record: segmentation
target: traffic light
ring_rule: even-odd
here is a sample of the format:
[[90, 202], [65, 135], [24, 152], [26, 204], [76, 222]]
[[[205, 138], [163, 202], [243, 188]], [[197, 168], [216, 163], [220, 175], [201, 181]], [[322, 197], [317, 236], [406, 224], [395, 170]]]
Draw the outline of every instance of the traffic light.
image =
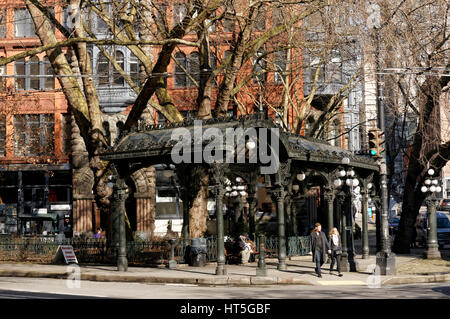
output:
[[369, 155], [372, 157], [377, 158], [381, 158], [381, 154], [384, 152], [383, 143], [385, 142], [383, 138], [383, 134], [384, 134], [381, 130], [377, 129], [370, 129], [369, 132]]

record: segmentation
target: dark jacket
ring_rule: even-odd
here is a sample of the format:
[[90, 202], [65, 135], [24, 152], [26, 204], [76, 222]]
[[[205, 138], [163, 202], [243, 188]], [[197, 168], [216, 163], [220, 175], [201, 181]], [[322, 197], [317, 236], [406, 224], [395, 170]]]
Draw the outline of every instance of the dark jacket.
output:
[[313, 262], [315, 262], [315, 253], [318, 240], [321, 240], [323, 249], [322, 250], [322, 254], [323, 260], [326, 260], [328, 252], [330, 248], [329, 243], [324, 232], [320, 232], [318, 237], [315, 230], [310, 234], [311, 250], [312, 254]]
[[338, 236], [338, 246], [334, 245], [332, 238], [332, 235], [330, 235], [329, 238], [329, 246], [331, 251], [334, 252], [341, 252], [342, 254], [342, 248], [341, 237], [340, 235], [336, 235]]

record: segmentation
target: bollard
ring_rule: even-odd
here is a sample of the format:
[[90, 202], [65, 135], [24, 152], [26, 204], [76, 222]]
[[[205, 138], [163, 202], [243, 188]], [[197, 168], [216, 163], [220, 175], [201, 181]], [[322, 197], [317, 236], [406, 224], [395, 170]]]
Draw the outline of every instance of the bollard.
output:
[[176, 262], [174, 254], [175, 241], [174, 239], [170, 239], [169, 241], [170, 247], [170, 258], [168, 264], [168, 268], [171, 269], [176, 269], [177, 262]]
[[264, 235], [260, 235], [259, 238], [259, 255], [258, 266], [256, 270], [256, 276], [267, 276], [267, 271], [265, 261], [265, 237]]

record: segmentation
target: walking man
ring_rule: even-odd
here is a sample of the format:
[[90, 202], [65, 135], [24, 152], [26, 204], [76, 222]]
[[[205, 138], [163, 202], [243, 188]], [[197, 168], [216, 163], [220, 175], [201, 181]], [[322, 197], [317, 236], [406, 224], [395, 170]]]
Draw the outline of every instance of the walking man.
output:
[[313, 231], [311, 232], [310, 236], [311, 248], [313, 260], [316, 264], [315, 271], [319, 278], [322, 278], [321, 271], [321, 267], [324, 263], [326, 259], [328, 250], [330, 249], [328, 241], [326, 235], [321, 230], [321, 223], [316, 223]]

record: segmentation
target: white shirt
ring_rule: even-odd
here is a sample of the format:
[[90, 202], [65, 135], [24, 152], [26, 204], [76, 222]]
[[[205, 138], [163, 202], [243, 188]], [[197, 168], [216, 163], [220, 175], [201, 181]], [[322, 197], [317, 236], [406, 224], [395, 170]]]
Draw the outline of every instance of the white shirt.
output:
[[334, 246], [338, 246], [339, 244], [339, 240], [338, 235], [334, 234], [332, 235], [332, 239]]

